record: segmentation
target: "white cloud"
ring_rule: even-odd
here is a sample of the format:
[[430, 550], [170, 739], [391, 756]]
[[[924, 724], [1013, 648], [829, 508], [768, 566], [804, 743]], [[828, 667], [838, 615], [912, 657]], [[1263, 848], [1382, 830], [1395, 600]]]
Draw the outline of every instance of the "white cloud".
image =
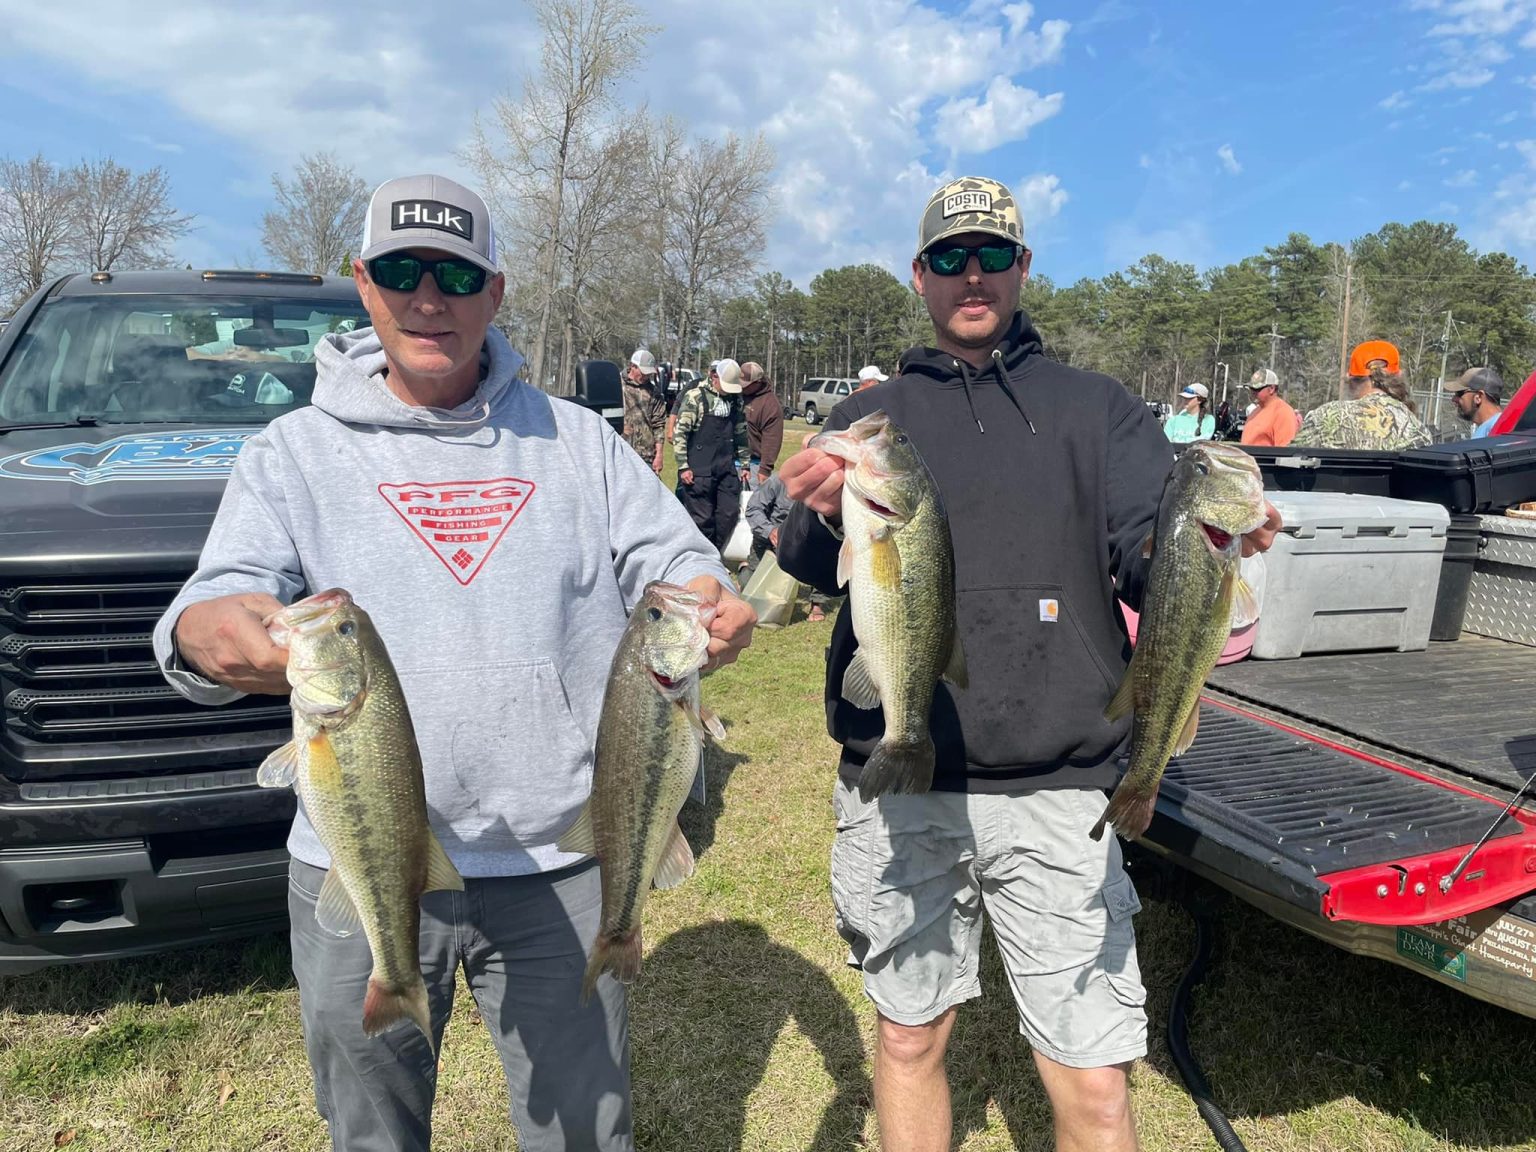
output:
[[1476, 169], [1465, 169], [1443, 181], [1445, 187], [1460, 188], [1470, 187], [1477, 182], [1478, 176]]
[[985, 153], [1005, 144], [1025, 139], [1031, 128], [1060, 112], [1065, 96], [1059, 92], [1044, 96], [1032, 89], [1016, 86], [1007, 77], [999, 76], [992, 81], [983, 97], [954, 98], [938, 108], [936, 118], [936, 134], [956, 153]]
[[1033, 174], [1011, 185], [1023, 218], [1027, 236], [1032, 235], [1042, 221], [1056, 217], [1069, 199], [1068, 193], [1061, 187], [1059, 178], [1053, 174]]
[[[771, 4], [720, 3], [704, 11], [695, 0], [648, 0], [644, 16], [663, 28], [620, 91], [625, 102], [676, 115], [700, 134], [763, 132], [777, 153], [773, 193], [777, 211], [766, 260], [796, 280], [851, 259], [871, 259], [904, 273], [922, 204], [961, 154], [979, 158], [973, 169], [995, 176], [1022, 166], [1006, 149], [1063, 108], [1062, 91], [1042, 95], [1025, 80], [1028, 70], [1064, 60], [1070, 25], [1037, 16], [1060, 0], [941, 5], [940, 0], [776, 0]], [[217, 0], [147, 0], [131, 7], [109, 0], [26, 6], [0, 0], [5, 12], [0, 67], [12, 53], [41, 61], [89, 91], [162, 101], [167, 111], [156, 137], [175, 139], [173, 123], [191, 123], [226, 143], [210, 162], [230, 169], [225, 178], [265, 195], [270, 173], [287, 170], [305, 151], [333, 150], [370, 182], [407, 169], [470, 177], [459, 157], [477, 113], [488, 113], [494, 96], [519, 91], [525, 72], [537, 64], [540, 39], [527, 6], [463, 0], [451, 21], [423, 19], [419, 3], [375, 0], [366, 17], [304, 0], [266, 0], [260, 21], [235, 20]], [[1066, 194], [1043, 195], [1047, 211]]]
[[1410, 106], [1412, 101], [1408, 99], [1403, 91], [1399, 90], [1378, 102], [1378, 107], [1384, 110], [1393, 111]]
[[153, 150], [175, 154], [184, 153], [184, 146], [178, 143], [156, 140], [146, 135], [136, 133], [127, 135], [126, 139], [131, 143], [135, 143]]
[[1419, 87], [1421, 91], [1442, 91], [1453, 88], [1468, 89], [1482, 87], [1494, 78], [1497, 66], [1512, 58], [1507, 44], [1519, 36], [1522, 48], [1536, 48], [1536, 0], [1416, 0], [1408, 5], [1410, 9], [1436, 13], [1441, 18], [1427, 29], [1426, 35], [1433, 43], [1429, 81]]
[[1231, 144], [1223, 144], [1217, 151], [1217, 155], [1225, 171], [1233, 175], [1240, 174], [1243, 169], [1241, 163], [1237, 160]]
[[1484, 67], [1477, 67], [1469, 69], [1445, 72], [1422, 85], [1419, 90], [1427, 92], [1441, 91], [1454, 88], [1459, 89], [1468, 89], [1481, 87], [1491, 82], [1495, 77], [1494, 70]]

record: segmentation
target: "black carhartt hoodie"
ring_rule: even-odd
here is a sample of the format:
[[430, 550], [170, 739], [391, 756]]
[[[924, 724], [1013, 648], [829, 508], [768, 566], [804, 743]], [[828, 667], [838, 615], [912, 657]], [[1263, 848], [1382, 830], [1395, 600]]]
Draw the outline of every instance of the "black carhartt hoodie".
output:
[[[954, 544], [958, 625], [970, 676], [966, 691], [940, 682], [930, 721], [936, 748], [935, 790], [1010, 792], [1063, 787], [1112, 787], [1116, 780], [1115, 757], [1130, 722], [1107, 723], [1102, 715], [1129, 662], [1130, 649], [1115, 595], [1139, 609], [1148, 566], [1142, 553], [1174, 455], [1149, 407], [1110, 377], [1067, 367], [1047, 358], [1025, 313], [1018, 311], [1000, 347], [980, 370], [933, 348], [912, 349], [902, 357], [901, 375], [845, 398], [827, 419], [828, 432], [880, 409], [909, 433], [940, 487]], [[857, 709], [839, 696], [844, 673], [857, 647], [850, 611], [839, 613], [827, 655], [826, 700], [830, 734], [843, 745], [841, 771], [851, 784], [884, 730], [881, 711]], [[798, 503], [781, 529], [777, 559], [786, 572], [833, 594], [839, 538]]]

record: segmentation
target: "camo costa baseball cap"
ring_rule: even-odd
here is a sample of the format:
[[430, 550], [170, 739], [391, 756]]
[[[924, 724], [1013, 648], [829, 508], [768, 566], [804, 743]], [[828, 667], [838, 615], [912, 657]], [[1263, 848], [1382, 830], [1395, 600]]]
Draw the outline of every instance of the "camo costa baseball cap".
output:
[[999, 182], [983, 177], [962, 177], [943, 186], [930, 198], [921, 218], [917, 254], [920, 255], [936, 242], [955, 235], [977, 232], [992, 235], [1024, 245], [1022, 220], [1017, 202], [1008, 188]]
[[389, 180], [379, 186], [372, 195], [365, 221], [361, 260], [365, 263], [375, 257], [414, 247], [436, 249], [464, 258], [494, 274], [498, 270], [496, 242], [487, 205], [479, 195], [454, 181], [435, 175], [418, 175]]

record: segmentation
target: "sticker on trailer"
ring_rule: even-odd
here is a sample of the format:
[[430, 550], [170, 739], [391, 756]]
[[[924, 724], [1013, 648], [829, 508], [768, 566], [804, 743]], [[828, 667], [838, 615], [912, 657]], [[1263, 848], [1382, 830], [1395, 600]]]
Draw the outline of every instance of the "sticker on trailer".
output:
[[97, 443], [69, 443], [17, 454], [0, 459], [0, 477], [67, 482], [86, 486], [118, 481], [227, 480], [242, 448], [262, 430], [253, 427], [127, 434]]

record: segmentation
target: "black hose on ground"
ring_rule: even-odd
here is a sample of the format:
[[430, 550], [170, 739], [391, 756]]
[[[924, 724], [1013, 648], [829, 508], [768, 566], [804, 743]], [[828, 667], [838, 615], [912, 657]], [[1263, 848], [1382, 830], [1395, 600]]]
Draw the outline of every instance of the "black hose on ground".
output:
[[1195, 954], [1171, 1001], [1168, 1020], [1167, 1039], [1173, 1061], [1192, 1099], [1223, 1152], [1248, 1152], [1227, 1116], [1211, 1097], [1210, 1085], [1189, 1046], [1187, 1012], [1189, 1000], [1194, 988], [1203, 980], [1211, 951], [1211, 926], [1207, 914], [1194, 906], [1194, 901], [1185, 900], [1185, 906], [1193, 918], [1195, 929]]

